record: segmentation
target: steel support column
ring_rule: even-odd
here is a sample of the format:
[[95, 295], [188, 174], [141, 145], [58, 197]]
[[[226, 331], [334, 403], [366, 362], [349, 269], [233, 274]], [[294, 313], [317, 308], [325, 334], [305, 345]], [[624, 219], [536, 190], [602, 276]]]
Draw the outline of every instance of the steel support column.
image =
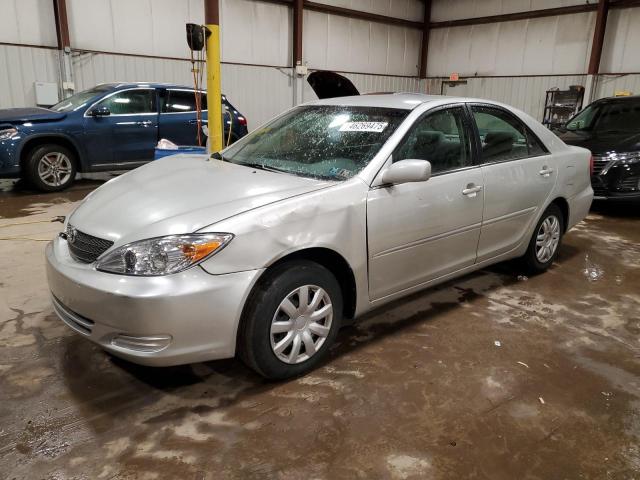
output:
[[419, 69], [419, 78], [425, 79], [427, 75], [427, 66], [428, 50], [431, 16], [431, 0], [424, 0], [424, 15], [422, 33], [422, 38], [420, 54]]
[[223, 148], [222, 102], [221, 95], [220, 41], [219, 20], [219, 0], [205, 0], [204, 7], [205, 24], [210, 33], [206, 42], [207, 93], [208, 123], [209, 153], [216, 152]]
[[599, 69], [607, 21], [609, 6], [609, 0], [599, 0], [598, 4], [596, 21], [592, 43], [588, 72], [589, 75], [598, 75]]
[[53, 0], [54, 14], [56, 29], [60, 73], [59, 76], [59, 93], [61, 98], [65, 98], [73, 94], [75, 89], [73, 81], [73, 73], [71, 53], [71, 46], [66, 5], [66, 0]]

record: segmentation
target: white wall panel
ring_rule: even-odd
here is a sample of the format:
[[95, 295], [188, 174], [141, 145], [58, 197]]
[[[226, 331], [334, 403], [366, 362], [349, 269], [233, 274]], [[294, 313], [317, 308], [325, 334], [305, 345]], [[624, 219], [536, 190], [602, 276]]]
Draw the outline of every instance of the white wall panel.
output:
[[318, 3], [347, 8], [360, 11], [377, 14], [400, 18], [415, 21], [422, 21], [424, 17], [424, 5], [423, 0], [314, 0]]
[[58, 50], [49, 49], [0, 45], [0, 65], [4, 66], [0, 70], [0, 109], [21, 106], [34, 106], [36, 102], [34, 87], [34, 82], [57, 82], [59, 69]]
[[291, 8], [285, 5], [279, 5], [253, 0], [221, 0], [221, 27], [222, 61], [268, 65], [286, 66], [291, 64], [292, 48], [291, 43], [292, 17]]
[[454, 71], [463, 75], [500, 75], [571, 74], [585, 71], [588, 61], [590, 41], [595, 20], [595, 12], [500, 23], [437, 29], [431, 30], [427, 72], [429, 76], [447, 76]]
[[601, 98], [615, 95], [615, 91], [629, 91], [635, 95], [640, 95], [640, 74], [628, 74], [626, 75], [602, 75], [598, 77], [595, 93], [596, 93], [596, 98]]
[[28, 44], [33, 45], [56, 46], [57, 44], [52, 1], [40, 0], [0, 0], [0, 42]]
[[433, 0], [431, 18], [435, 22], [498, 15], [566, 6], [581, 5], [588, 3], [597, 4], [597, 0]]
[[[71, 38], [74, 48], [91, 50], [135, 54], [187, 58], [189, 54], [186, 38], [185, 24], [190, 22], [200, 24], [204, 23], [204, 8], [202, 0], [68, 0], [68, 6]], [[220, 0], [222, 61], [278, 65], [290, 65], [291, 47], [290, 33], [291, 9], [285, 5], [278, 5], [252, 0]]]
[[418, 30], [332, 15], [309, 11], [304, 11], [305, 25], [303, 43], [303, 58], [309, 68], [393, 75], [417, 75], [421, 38], [421, 34]]
[[640, 8], [631, 8], [629, 9], [614, 9], [609, 12], [600, 70], [604, 72], [640, 72]]

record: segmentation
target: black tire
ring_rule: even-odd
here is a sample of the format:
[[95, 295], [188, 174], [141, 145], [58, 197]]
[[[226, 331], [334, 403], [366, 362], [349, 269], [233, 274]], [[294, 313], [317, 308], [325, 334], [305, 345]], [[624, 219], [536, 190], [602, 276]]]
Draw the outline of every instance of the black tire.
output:
[[[77, 159], [75, 154], [70, 150], [62, 145], [54, 144], [44, 144], [36, 147], [29, 152], [25, 161], [23, 175], [26, 181], [38, 190], [46, 192], [51, 192], [63, 190], [69, 187], [73, 184], [77, 170]], [[43, 179], [40, 173], [40, 168], [46, 168], [43, 163], [47, 159], [54, 159], [54, 163], [57, 156], [60, 165], [53, 168], [58, 168], [52, 177]]]
[[[522, 258], [523, 264], [528, 274], [538, 274], [547, 270], [555, 260], [558, 254], [561, 245], [565, 222], [564, 216], [560, 208], [554, 204], [550, 204], [547, 208], [538, 222], [534, 230], [526, 253]], [[537, 242], [538, 237], [541, 233], [541, 228], [544, 222], [548, 219], [553, 219], [554, 217], [558, 222], [559, 234], [557, 244], [549, 258], [539, 258]]]
[[[283, 263], [275, 267], [258, 283], [249, 297], [243, 315], [238, 344], [239, 356], [249, 367], [264, 377], [273, 380], [280, 380], [300, 375], [314, 369], [325, 357], [330, 347], [334, 342], [342, 321], [343, 311], [343, 302], [342, 293], [338, 282], [332, 273], [324, 267], [312, 261], [300, 260]], [[328, 334], [324, 337], [324, 341], [314, 353], [301, 363], [286, 363], [277, 356], [272, 347], [271, 326], [280, 304], [300, 287], [307, 285], [320, 287], [328, 295], [333, 311]], [[299, 350], [306, 355], [306, 347], [303, 343]], [[312, 341], [316, 342], [320, 340], [320, 335]], [[302, 330], [297, 330], [291, 334], [294, 335]], [[284, 337], [290, 333], [282, 333]], [[288, 347], [282, 354], [286, 354]], [[323, 299], [322, 305], [326, 306]]]

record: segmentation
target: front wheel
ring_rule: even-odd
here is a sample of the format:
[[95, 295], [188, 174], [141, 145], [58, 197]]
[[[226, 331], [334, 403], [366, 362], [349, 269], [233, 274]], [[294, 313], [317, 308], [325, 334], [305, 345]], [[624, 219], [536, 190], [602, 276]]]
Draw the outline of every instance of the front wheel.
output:
[[35, 148], [29, 153], [25, 163], [25, 176], [29, 183], [39, 190], [47, 192], [59, 191], [68, 188], [73, 183], [76, 173], [76, 159], [74, 154], [68, 149], [60, 145], [54, 144], [45, 144]]
[[342, 320], [343, 302], [340, 286], [332, 273], [319, 264], [309, 261], [294, 261], [277, 266], [258, 284], [249, 299], [246, 307], [238, 346], [241, 357], [248, 366], [266, 378], [277, 380], [293, 377], [307, 372], [316, 367], [326, 355], [337, 334]]
[[564, 229], [564, 220], [562, 212], [557, 205], [551, 204], [545, 211], [536, 226], [527, 251], [523, 258], [525, 266], [529, 272], [534, 274], [546, 271], [551, 265], [557, 256]]

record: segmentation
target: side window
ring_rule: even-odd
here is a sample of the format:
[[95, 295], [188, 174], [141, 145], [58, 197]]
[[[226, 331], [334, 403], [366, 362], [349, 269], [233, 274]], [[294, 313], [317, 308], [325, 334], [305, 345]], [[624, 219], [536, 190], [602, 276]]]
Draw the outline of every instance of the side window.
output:
[[165, 113], [181, 113], [192, 112], [196, 110], [196, 101], [194, 92], [173, 90], [167, 90], [166, 97], [162, 112]]
[[133, 114], [156, 113], [156, 99], [155, 90], [149, 89], [135, 89], [121, 92], [111, 96], [100, 102], [99, 106], [105, 106], [110, 109], [111, 114]]
[[482, 144], [482, 159], [483, 163], [499, 162], [541, 155], [547, 153], [545, 149], [523, 123], [502, 110], [477, 106], [471, 106]]
[[398, 147], [393, 155], [393, 162], [405, 159], [417, 159], [428, 160], [431, 164], [433, 173], [440, 173], [471, 165], [471, 158], [470, 139], [465, 126], [465, 115], [462, 107], [455, 107], [429, 113], [421, 119], [417, 121]]

